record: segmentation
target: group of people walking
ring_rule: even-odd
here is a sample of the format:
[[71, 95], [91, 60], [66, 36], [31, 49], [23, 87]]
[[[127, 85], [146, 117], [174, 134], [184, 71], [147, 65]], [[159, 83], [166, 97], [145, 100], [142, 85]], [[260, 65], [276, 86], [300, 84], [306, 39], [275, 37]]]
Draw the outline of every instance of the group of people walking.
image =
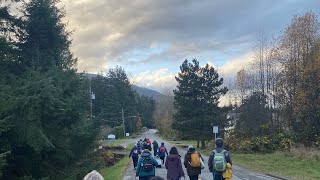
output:
[[[158, 144], [154, 139], [153, 143], [153, 157], [152, 154], [152, 148], [147, 148], [141, 149], [141, 144], [137, 143], [130, 153], [129, 157], [132, 157], [135, 171], [137, 177], [139, 177], [139, 180], [151, 180], [156, 178], [161, 180], [161, 178], [155, 176], [155, 169], [159, 164], [155, 157], [159, 157], [163, 166], [164, 164], [167, 171], [167, 179], [174, 180], [178, 180], [185, 176], [183, 169], [183, 166], [185, 167], [190, 180], [198, 180], [201, 173], [201, 170], [205, 168], [204, 160], [199, 152], [191, 145], [188, 146], [188, 150], [184, 157], [183, 164], [180, 156], [176, 147], [172, 147], [168, 153], [163, 141], [159, 147]], [[207, 164], [210, 171], [213, 175], [213, 180], [227, 180], [231, 179], [231, 170], [232, 162], [228, 151], [223, 148], [223, 141], [220, 137], [216, 141], [216, 148], [212, 152], [210, 156]], [[151, 144], [150, 140], [146, 139], [143, 141], [149, 144]], [[143, 145], [142, 145], [142, 147], [148, 147]]]

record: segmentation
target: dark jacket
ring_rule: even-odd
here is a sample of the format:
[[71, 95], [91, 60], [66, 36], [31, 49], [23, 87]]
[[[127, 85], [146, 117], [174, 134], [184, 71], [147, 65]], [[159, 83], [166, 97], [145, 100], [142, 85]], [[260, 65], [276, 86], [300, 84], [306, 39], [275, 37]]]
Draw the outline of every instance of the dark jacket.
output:
[[141, 150], [137, 147], [133, 147], [130, 153], [129, 158], [131, 157], [134, 158], [138, 158], [139, 156], [140, 153], [141, 155]]
[[155, 168], [151, 171], [147, 172], [143, 171], [143, 162], [144, 158], [149, 157], [150, 157], [153, 162], [154, 167], [156, 167], [158, 164], [156, 160], [152, 157], [150, 153], [147, 153], [143, 152], [138, 162], [136, 172], [136, 176], [154, 176], [155, 174]]
[[[215, 172], [213, 169], [213, 164], [212, 164], [214, 156], [214, 152], [213, 150], [209, 158], [208, 163], [208, 167], [211, 173], [212, 172], [216, 174], [220, 174], [219, 175], [223, 173], [221, 172]], [[231, 157], [230, 156], [229, 152], [225, 150], [224, 155], [225, 153], [225, 156], [226, 162], [231, 164], [232, 165]], [[220, 153], [221, 152], [225, 149], [221, 148], [216, 148], [215, 150]]]
[[181, 159], [180, 155], [176, 154], [172, 154], [168, 156], [167, 157], [165, 162], [165, 166], [167, 170], [167, 179], [177, 179], [185, 175], [184, 174], [182, 167]]
[[[165, 157], [167, 155], [168, 157], [168, 153], [166, 148], [162, 145], [161, 145], [158, 150], [158, 156], [161, 157]], [[164, 153], [160, 153], [160, 148], [163, 147], [165, 148], [165, 152]]]
[[184, 165], [187, 170], [188, 177], [189, 176], [194, 176], [200, 174], [201, 174], [201, 167], [193, 167], [190, 165], [191, 161], [191, 154], [195, 153], [199, 153], [198, 154], [201, 159], [204, 159], [202, 158], [200, 153], [196, 152], [194, 148], [190, 148], [185, 156], [184, 161]]
[[151, 144], [153, 144], [153, 147], [154, 151], [157, 151], [159, 147], [158, 143], [155, 141]]

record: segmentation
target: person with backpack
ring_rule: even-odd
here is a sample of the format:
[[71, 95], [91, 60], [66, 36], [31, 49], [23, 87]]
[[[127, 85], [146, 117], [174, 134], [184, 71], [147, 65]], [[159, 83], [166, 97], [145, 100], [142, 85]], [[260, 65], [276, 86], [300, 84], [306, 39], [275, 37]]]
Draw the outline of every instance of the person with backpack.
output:
[[229, 152], [223, 148], [223, 139], [221, 138], [217, 138], [215, 143], [216, 145], [216, 147], [212, 152], [209, 158], [208, 163], [209, 170], [213, 173], [213, 179], [216, 180], [224, 180], [223, 176], [223, 172], [226, 170], [227, 164], [228, 162], [232, 167], [232, 163]]
[[147, 150], [152, 151], [151, 142], [148, 138], [146, 141], [146, 149], [149, 149]]
[[185, 156], [184, 161], [184, 165], [187, 170], [187, 174], [188, 174], [190, 180], [198, 180], [199, 176], [200, 173], [201, 175], [201, 161], [203, 161], [203, 160], [200, 153], [197, 152], [195, 148], [191, 145], [190, 146], [189, 144], [187, 153]]
[[165, 158], [166, 154], [168, 157], [168, 153], [166, 148], [165, 147], [163, 142], [162, 141], [161, 145], [158, 150], [158, 154], [157, 154], [160, 158], [162, 161], [162, 165], [164, 165]]
[[159, 146], [156, 140], [154, 140], [152, 144], [153, 144], [154, 157], [155, 156], [157, 156], [157, 153]]
[[138, 140], [137, 145], [138, 150], [139, 148], [138, 154], [140, 155], [142, 151], [142, 148], [140, 143], [139, 142]]
[[169, 154], [166, 159], [165, 164], [165, 166], [167, 170], [167, 179], [174, 180], [178, 180], [182, 177], [184, 177], [184, 173], [182, 168], [181, 157], [178, 153], [177, 149], [176, 147], [172, 147], [169, 152]]
[[140, 176], [139, 177], [139, 180], [149, 180], [150, 178], [155, 176], [155, 168], [158, 164], [156, 160], [152, 157], [151, 153], [149, 150], [145, 149], [142, 153], [142, 154], [138, 162], [138, 164], [136, 170], [136, 177]]
[[136, 169], [138, 160], [139, 158], [139, 154], [141, 154], [140, 149], [136, 144], [132, 149], [129, 155], [129, 158], [132, 157], [134, 168], [135, 169]]

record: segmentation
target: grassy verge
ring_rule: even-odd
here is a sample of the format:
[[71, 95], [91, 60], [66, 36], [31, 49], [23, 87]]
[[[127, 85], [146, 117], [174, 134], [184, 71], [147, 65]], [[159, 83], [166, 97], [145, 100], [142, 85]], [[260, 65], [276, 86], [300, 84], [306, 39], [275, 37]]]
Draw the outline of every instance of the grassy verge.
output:
[[320, 162], [317, 160], [303, 160], [297, 157], [291, 156], [286, 155], [281, 153], [263, 154], [243, 154], [233, 153], [232, 156], [233, 162], [249, 169], [256, 171], [278, 175], [288, 177], [299, 180], [302, 179], [306, 180], [309, 179], [311, 180], [316, 179], [320, 179], [320, 170], [319, 172]]
[[109, 180], [122, 179], [130, 162], [130, 159], [126, 157], [125, 157], [122, 159], [113, 166], [112, 167], [104, 168], [100, 170], [101, 175], [103, 176], [105, 180]]
[[[193, 140], [184, 140], [180, 141], [169, 141], [169, 143], [175, 146], [180, 147], [186, 148], [189, 145], [193, 145], [195, 148], [197, 145], [197, 141]], [[199, 153], [200, 151], [200, 153], [208, 156], [212, 152], [213, 148], [210, 144], [209, 147], [208, 145], [206, 149], [204, 149], [196, 148]]]
[[[99, 171], [104, 178], [106, 180], [122, 179], [130, 163], [131, 159], [129, 158], [127, 158], [130, 151], [133, 147], [135, 145], [131, 144], [125, 149], [125, 157], [123, 158], [114, 165], [110, 167], [106, 167], [99, 170]], [[120, 143], [119, 142], [115, 142], [117, 143], [110, 145], [112, 146], [116, 146]], [[120, 144], [123, 142], [122, 140]]]

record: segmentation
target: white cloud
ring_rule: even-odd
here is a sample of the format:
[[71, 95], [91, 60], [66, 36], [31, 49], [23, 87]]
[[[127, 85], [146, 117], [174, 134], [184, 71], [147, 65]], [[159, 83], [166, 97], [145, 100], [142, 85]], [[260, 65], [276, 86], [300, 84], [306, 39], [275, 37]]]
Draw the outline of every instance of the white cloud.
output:
[[170, 72], [169, 71], [167, 68], [161, 68], [161, 69], [154, 71], [145, 71], [140, 73], [132, 78], [132, 83], [134, 84], [156, 90], [160, 92], [164, 89], [168, 88], [173, 89], [177, 84], [175, 79], [175, 75]]
[[254, 52], [249, 52], [237, 58], [226, 61], [226, 63], [222, 66], [218, 68], [218, 72], [223, 76], [230, 76], [234, 75], [240, 70], [243, 68], [246, 68], [252, 61], [254, 56]]

